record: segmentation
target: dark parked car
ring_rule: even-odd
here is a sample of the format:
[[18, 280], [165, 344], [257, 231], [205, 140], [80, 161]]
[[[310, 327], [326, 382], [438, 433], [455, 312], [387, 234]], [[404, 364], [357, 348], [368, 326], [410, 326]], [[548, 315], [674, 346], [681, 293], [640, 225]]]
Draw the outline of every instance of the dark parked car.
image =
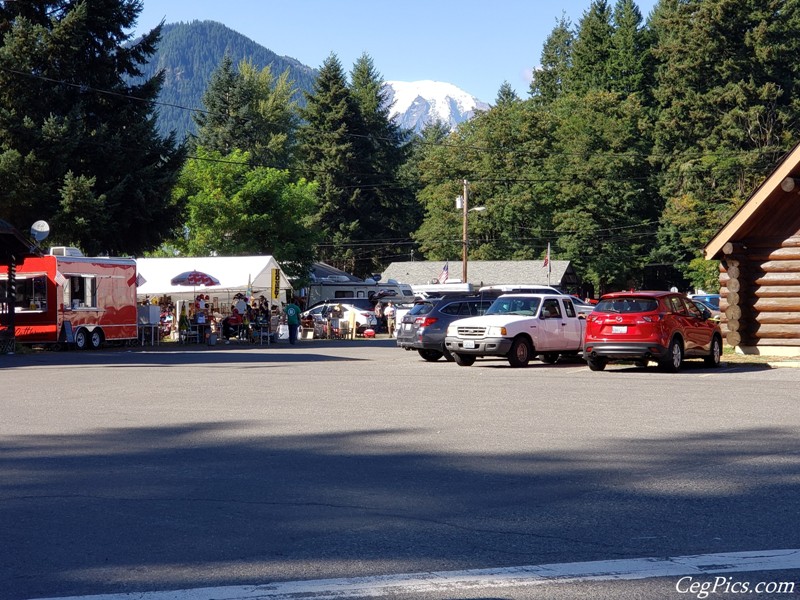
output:
[[654, 291], [620, 292], [604, 295], [591, 314], [587, 315], [583, 355], [592, 371], [602, 371], [610, 360], [630, 360], [644, 367], [650, 359], [656, 361], [663, 370], [677, 372], [680, 368], [684, 358], [702, 357], [708, 366], [719, 366], [722, 352], [722, 337], [719, 324], [706, 315], [689, 299], [678, 293]]
[[412, 308], [397, 325], [397, 345], [407, 350], [416, 350], [425, 361], [436, 361], [443, 357], [452, 362], [453, 357], [443, 344], [448, 325], [453, 321], [462, 318], [482, 315], [496, 298], [496, 294], [482, 294], [484, 295], [447, 296], [416, 301]]

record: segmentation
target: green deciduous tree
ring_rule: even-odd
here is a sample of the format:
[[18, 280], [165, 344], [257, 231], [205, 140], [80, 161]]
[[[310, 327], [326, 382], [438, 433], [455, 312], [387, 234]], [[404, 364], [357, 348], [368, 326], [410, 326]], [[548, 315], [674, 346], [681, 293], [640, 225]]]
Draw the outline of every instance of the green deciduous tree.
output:
[[294, 181], [288, 171], [264, 167], [251, 167], [249, 154], [237, 150], [226, 156], [198, 147], [196, 151], [197, 157], [189, 160], [174, 191], [176, 201], [187, 206], [187, 220], [185, 224], [185, 235], [174, 242], [174, 248], [187, 255], [227, 255], [270, 254], [278, 257], [285, 271], [294, 275], [306, 275], [313, 259], [313, 249], [317, 239], [312, 218], [316, 207], [316, 185], [303, 180]]
[[158, 246], [180, 223], [181, 206], [172, 200], [169, 192], [184, 161], [184, 151], [171, 136], [164, 138], [156, 134], [153, 103], [163, 82], [160, 76], [134, 83], [159, 39], [159, 27], [133, 43], [129, 34], [142, 7], [139, 0], [106, 0], [67, 2], [41, 1], [5, 2], [0, 5], [0, 182], [0, 214], [21, 228], [40, 218], [51, 221], [53, 243], [76, 244], [89, 253], [136, 253]]

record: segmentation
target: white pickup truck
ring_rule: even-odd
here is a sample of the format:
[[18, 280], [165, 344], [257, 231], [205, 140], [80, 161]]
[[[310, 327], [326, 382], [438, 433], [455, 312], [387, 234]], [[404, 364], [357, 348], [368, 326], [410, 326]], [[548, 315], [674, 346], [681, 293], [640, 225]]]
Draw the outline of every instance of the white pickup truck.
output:
[[545, 363], [555, 363], [561, 354], [576, 355], [581, 353], [586, 319], [578, 314], [569, 296], [556, 294], [506, 294], [497, 298], [484, 315], [457, 320], [450, 324], [446, 332], [445, 345], [459, 366], [471, 366], [477, 357], [492, 356], [506, 357], [512, 367], [524, 367], [538, 354]]

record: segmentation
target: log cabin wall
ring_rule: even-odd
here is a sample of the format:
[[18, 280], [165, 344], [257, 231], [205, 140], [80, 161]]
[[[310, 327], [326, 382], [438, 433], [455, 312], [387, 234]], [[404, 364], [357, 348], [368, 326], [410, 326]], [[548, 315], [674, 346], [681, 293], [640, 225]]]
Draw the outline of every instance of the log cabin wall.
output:
[[720, 266], [720, 310], [722, 314], [723, 332], [727, 331], [727, 343], [732, 346], [761, 348], [768, 347], [800, 347], [800, 230], [785, 239], [751, 239], [725, 243], [722, 249], [723, 255]]

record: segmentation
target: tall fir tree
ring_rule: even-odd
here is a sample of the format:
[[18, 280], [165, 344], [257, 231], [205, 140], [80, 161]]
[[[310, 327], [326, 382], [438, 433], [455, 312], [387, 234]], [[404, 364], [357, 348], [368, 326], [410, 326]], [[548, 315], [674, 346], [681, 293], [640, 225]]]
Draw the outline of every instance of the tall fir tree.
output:
[[657, 62], [655, 98], [658, 103], [655, 157], [662, 167], [661, 192], [667, 203], [661, 224], [659, 248], [663, 256], [674, 257], [696, 286], [715, 286], [716, 272], [700, 256], [703, 246], [769, 172], [778, 158], [797, 141], [800, 118], [800, 75], [792, 66], [800, 62], [800, 40], [795, 33], [800, 27], [800, 3], [792, 0], [661, 0], [652, 19], [656, 42], [652, 52]]
[[565, 83], [572, 64], [572, 49], [574, 42], [574, 36], [571, 23], [563, 14], [556, 26], [546, 40], [541, 53], [540, 62], [540, 67], [534, 70], [529, 92], [531, 97], [538, 102], [544, 104], [552, 103], [565, 92]]
[[613, 15], [614, 28], [611, 39], [611, 48], [608, 65], [609, 89], [625, 95], [633, 93], [645, 93], [648, 80], [646, 70], [648, 51], [646, 34], [642, 26], [642, 17], [641, 12], [633, 0], [618, 0], [614, 8]]
[[347, 84], [346, 76], [337, 55], [331, 54], [322, 65], [312, 93], [306, 93], [306, 105], [300, 112], [303, 123], [298, 132], [304, 167], [308, 177], [317, 181], [319, 202], [317, 220], [321, 241], [318, 253], [320, 259], [352, 273], [366, 265], [354, 248], [356, 244], [364, 242], [365, 236], [362, 220], [365, 216], [361, 201], [361, 176], [356, 138], [360, 133], [360, 116]]
[[91, 2], [38, 1], [5, 2], [0, 5], [0, 183], [0, 213], [17, 226], [24, 227], [41, 218], [51, 221], [53, 243], [76, 244], [92, 255], [100, 252], [134, 254], [156, 247], [180, 225], [182, 207], [172, 201], [170, 191], [186, 155], [173, 136], [159, 137], [155, 124], [155, 103], [163, 80], [161, 75], [143, 81], [141, 67], [153, 53], [160, 34], [160, 26], [134, 41], [130, 33], [142, 8], [140, 0], [98, 0]]
[[239, 150], [247, 152], [254, 166], [267, 166], [284, 169], [292, 164], [297, 123], [297, 105], [292, 98], [295, 91], [287, 72], [276, 79], [268, 66], [260, 70], [248, 61], [242, 61], [236, 68], [227, 54], [212, 75], [203, 97], [204, 111], [197, 113], [193, 117], [198, 128], [195, 143], [207, 150], [224, 154]]
[[613, 32], [612, 11], [608, 4], [607, 0], [592, 0], [589, 9], [585, 12], [578, 25], [578, 31], [572, 49], [571, 56], [572, 60], [567, 79], [567, 88], [570, 93], [583, 94], [595, 90], [606, 90], [610, 88], [609, 71], [613, 45], [612, 38]]
[[408, 155], [408, 135], [390, 118], [390, 107], [382, 78], [368, 54], [362, 54], [352, 68], [350, 89], [360, 118], [361, 130], [354, 140], [361, 176], [361, 204], [363, 212], [363, 230], [369, 244], [360, 252], [361, 262], [365, 266], [371, 263], [369, 271], [380, 271], [397, 254], [397, 243], [407, 241], [411, 232], [418, 224], [415, 218], [415, 199], [411, 191], [400, 178], [400, 170]]

